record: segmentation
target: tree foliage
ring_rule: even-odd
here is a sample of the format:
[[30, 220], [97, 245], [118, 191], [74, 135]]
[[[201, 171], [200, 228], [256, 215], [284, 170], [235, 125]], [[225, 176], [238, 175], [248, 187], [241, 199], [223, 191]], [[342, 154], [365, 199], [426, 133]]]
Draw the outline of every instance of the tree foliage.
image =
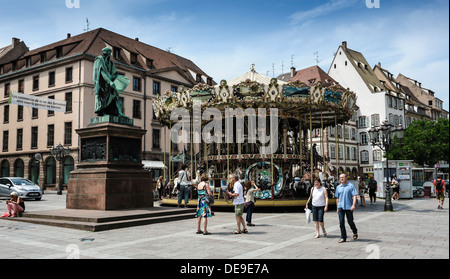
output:
[[449, 162], [449, 121], [446, 119], [438, 119], [438, 121], [432, 121], [418, 120], [411, 123], [405, 132], [404, 138], [401, 140], [397, 140], [394, 148], [389, 152], [389, 159], [400, 160], [413, 160], [416, 164], [424, 166], [433, 166], [440, 161], [444, 161]]

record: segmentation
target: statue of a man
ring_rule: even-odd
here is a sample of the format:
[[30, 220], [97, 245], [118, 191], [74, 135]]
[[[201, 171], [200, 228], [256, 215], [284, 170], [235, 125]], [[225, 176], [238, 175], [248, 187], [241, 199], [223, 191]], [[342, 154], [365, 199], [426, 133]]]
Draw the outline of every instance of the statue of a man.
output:
[[93, 73], [93, 77], [95, 97], [95, 112], [98, 116], [109, 115], [126, 117], [123, 113], [123, 107], [118, 95], [125, 89], [125, 87], [129, 84], [129, 80], [125, 77], [117, 74], [114, 62], [110, 58], [112, 50], [108, 47], [106, 47], [102, 50], [103, 54], [95, 58]]

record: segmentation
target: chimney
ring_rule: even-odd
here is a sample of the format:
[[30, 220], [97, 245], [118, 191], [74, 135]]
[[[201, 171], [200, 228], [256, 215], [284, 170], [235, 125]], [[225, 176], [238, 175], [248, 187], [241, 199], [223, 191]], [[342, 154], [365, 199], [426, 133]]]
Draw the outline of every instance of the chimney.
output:
[[13, 48], [20, 43], [20, 39], [13, 37], [12, 40], [12, 46]]
[[71, 34], [69, 33], [67, 33], [67, 38], [71, 38]]
[[135, 41], [139, 41], [139, 38], [135, 38]]
[[291, 67], [290, 70], [290, 75], [292, 79], [294, 77], [296, 72], [296, 68], [295, 67]]
[[343, 41], [342, 44], [343, 49], [346, 50], [347, 50], [347, 41]]

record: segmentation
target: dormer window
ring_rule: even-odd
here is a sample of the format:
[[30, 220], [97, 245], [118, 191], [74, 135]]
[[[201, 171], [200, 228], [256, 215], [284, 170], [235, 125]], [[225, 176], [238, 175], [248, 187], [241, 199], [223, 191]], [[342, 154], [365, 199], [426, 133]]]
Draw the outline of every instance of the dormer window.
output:
[[113, 50], [113, 56], [115, 60], [120, 60], [120, 53], [121, 49], [116, 47], [114, 47]]
[[136, 65], [137, 63], [137, 54], [135, 53], [130, 53], [130, 62], [132, 65]]
[[56, 48], [56, 58], [61, 58], [63, 55], [63, 51], [62, 46], [60, 46]]
[[152, 59], [146, 58], [146, 64], [148, 68], [153, 69], [155, 68], [153, 62], [155, 61]]

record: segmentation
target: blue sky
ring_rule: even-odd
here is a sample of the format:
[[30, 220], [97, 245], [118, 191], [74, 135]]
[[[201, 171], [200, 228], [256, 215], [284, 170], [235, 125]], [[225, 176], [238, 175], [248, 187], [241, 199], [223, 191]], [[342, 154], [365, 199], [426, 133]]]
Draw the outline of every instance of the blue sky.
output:
[[26, 42], [30, 50], [65, 38], [67, 33], [74, 35], [83, 33], [86, 28], [86, 18], [90, 19], [90, 30], [102, 27], [132, 38], [139, 37], [141, 41], [159, 48], [172, 51], [193, 61], [218, 82], [223, 79], [231, 79], [248, 71], [253, 62], [256, 66], [256, 71], [271, 76], [287, 72], [292, 65], [299, 69], [315, 65], [318, 53], [318, 65], [327, 72], [335, 52], [342, 41], [347, 41], [349, 48], [362, 52], [372, 66], [379, 62], [395, 76], [400, 73], [422, 82], [423, 86], [435, 91], [437, 97], [444, 101], [444, 108], [449, 110], [449, 2], [445, 0], [420, 1], [416, 0], [379, 0], [380, 8], [367, 9], [366, 0], [282, 0], [276, 1], [256, 0], [227, 1], [181, 0], [79, 0], [80, 8], [67, 9], [66, 0], [18, 0], [14, 1], [0, 0], [0, 46], [10, 45], [12, 37], [17, 37]]

